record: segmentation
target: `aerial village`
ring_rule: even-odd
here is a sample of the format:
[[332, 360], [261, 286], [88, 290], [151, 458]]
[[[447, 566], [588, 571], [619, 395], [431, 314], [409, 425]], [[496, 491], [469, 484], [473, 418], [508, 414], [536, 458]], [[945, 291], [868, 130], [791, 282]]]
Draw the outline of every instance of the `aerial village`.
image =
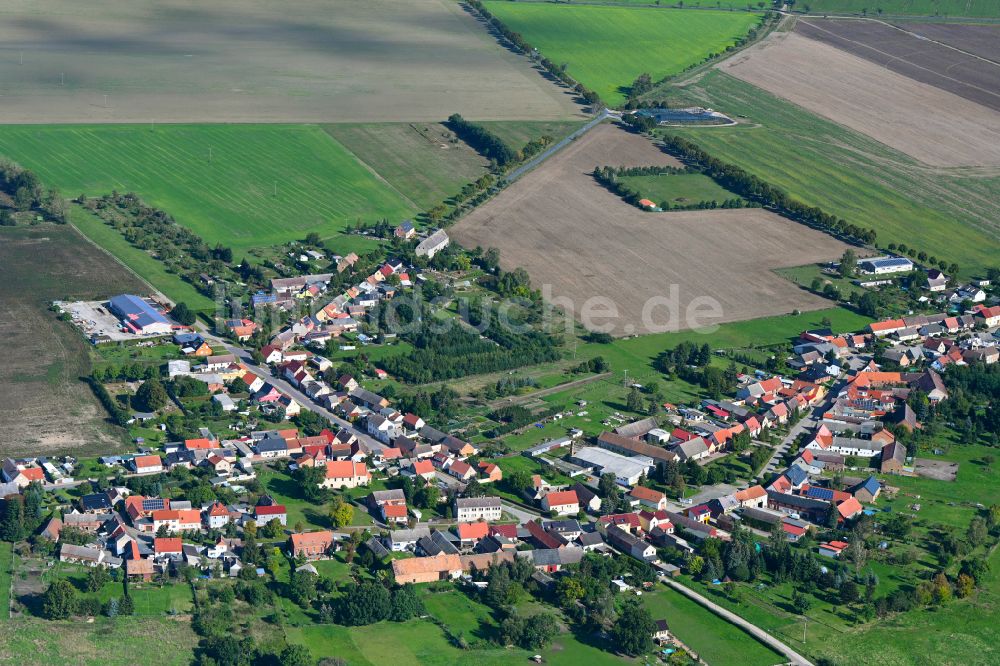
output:
[[[357, 344], [359, 328], [373, 306], [412, 286], [421, 276], [400, 261], [390, 261], [335, 297], [327, 290], [333, 273], [274, 279], [271, 292], [253, 295], [254, 307], [290, 311], [303, 300], [315, 304], [313, 315], [293, 318], [254, 355], [239, 346], [259, 333], [252, 318], [226, 320], [226, 339], [178, 322], [157, 302], [124, 293], [101, 303], [57, 304], [96, 345], [131, 339], [141, 345], [175, 345], [184, 357], [165, 363], [166, 380], [174, 382], [175, 401], [184, 404], [179, 385], [202, 399], [208, 414], [230, 420], [227, 429], [200, 428], [198, 434], [152, 447], [138, 436], [136, 453], [104, 456], [84, 471], [73, 458], [5, 460], [2, 467], [4, 497], [44, 491], [70, 491], [36, 534], [58, 561], [114, 570], [138, 585], [177, 576], [182, 569], [207, 578], [265, 576], [265, 562], [257, 550], [248, 557], [244, 548], [262, 541], [278, 544], [297, 572], [316, 573], [314, 563], [362, 551], [398, 585], [450, 581], [485, 588], [492, 567], [530, 564], [535, 584], [548, 590], [589, 556], [619, 557], [644, 567], [611, 581], [618, 593], [640, 593], [652, 576], [664, 580], [699, 574], [720, 585], [731, 577], [705, 554], [710, 544], [751, 537], [809, 544], [809, 552], [828, 562], [848, 558], [857, 521], [878, 516], [881, 498], [896, 496], [893, 478], [926, 475], [946, 482], [958, 469], [916, 457], [899, 438], [922, 428], [914, 395], [932, 407], [950, 399], [940, 374], [949, 366], [997, 363], [1000, 306], [987, 307], [979, 300], [964, 314], [923, 315], [875, 322], [860, 332], [801, 331], [787, 362], [796, 375], [740, 374], [722, 399], [704, 399], [689, 405], [662, 404], [662, 413], [588, 434], [578, 429], [518, 452], [497, 456], [406, 411], [346, 373], [334, 376], [335, 365], [319, 352], [343, 341]], [[731, 455], [750, 456], [765, 438], [780, 441], [751, 483], [728, 484], [705, 478], [703, 467]], [[259, 477], [281, 473], [292, 481], [305, 504], [334, 502], [330, 519], [287, 504], [262, 488]], [[140, 427], [171, 401], [163, 400], [121, 418]], [[447, 235], [437, 231], [416, 250], [430, 257], [448, 244]], [[517, 458], [529, 458], [538, 473], [503, 472]], [[309, 434], [288, 420], [305, 413], [318, 416]], [[660, 619], [653, 637], [670, 644], [669, 627]], [[153, 377], [130, 377], [124, 383], [139, 392]], [[410, 239], [414, 229], [404, 223], [395, 232]], [[358, 257], [337, 258], [346, 268]]]

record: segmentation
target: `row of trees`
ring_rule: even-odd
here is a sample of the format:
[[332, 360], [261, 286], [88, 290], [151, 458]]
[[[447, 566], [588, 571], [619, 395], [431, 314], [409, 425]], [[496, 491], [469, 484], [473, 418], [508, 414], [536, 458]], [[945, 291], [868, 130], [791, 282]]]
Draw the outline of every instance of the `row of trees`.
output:
[[495, 162], [501, 168], [506, 166], [517, 160], [517, 153], [513, 148], [497, 135], [481, 125], [465, 120], [461, 115], [456, 113], [448, 118], [447, 125], [456, 135], [474, 149], [485, 157]]
[[816, 207], [811, 207], [791, 197], [784, 191], [735, 165], [724, 162], [710, 155], [693, 142], [676, 135], [665, 135], [663, 141], [665, 150], [687, 163], [696, 167], [723, 187], [763, 206], [772, 207], [788, 217], [833, 234], [848, 237], [862, 243], [873, 244], [876, 239], [876, 231], [853, 225]]
[[511, 30], [499, 19], [493, 15], [480, 0], [468, 0], [467, 4], [473, 8], [507, 41], [529, 57], [536, 58], [538, 63], [551, 74], [567, 85], [571, 87], [583, 98], [586, 103], [595, 106], [601, 103], [601, 99], [598, 93], [585, 87], [568, 74], [566, 65], [557, 65], [547, 58], [540, 56], [538, 50], [526, 41], [520, 33]]
[[197, 288], [204, 290], [209, 289], [198, 277], [203, 273], [214, 275], [229, 276], [231, 285], [238, 283], [236, 270], [231, 264], [233, 257], [231, 249], [218, 245], [213, 248], [209, 246], [195, 233], [180, 225], [166, 212], [146, 204], [134, 193], [113, 192], [97, 199], [87, 199], [81, 195], [78, 201], [123, 235], [128, 242], [141, 250], [154, 253], [169, 269], [177, 273]]
[[[65, 223], [68, 209], [66, 201], [55, 188], [45, 190], [36, 174], [11, 161], [0, 159], [0, 191], [11, 197], [15, 209], [22, 212], [34, 209], [43, 213], [50, 219], [58, 223]], [[0, 226], [11, 226], [16, 222], [7, 209], [3, 209], [0, 213]]]
[[[642, 208], [640, 203], [644, 198], [641, 192], [620, 180], [616, 174], [609, 172], [610, 167], [598, 167], [593, 174], [596, 180], [610, 191], [631, 205]], [[688, 204], [676, 204], [666, 200], [659, 202], [658, 206], [664, 210], [700, 210], [721, 208], [726, 209], [731, 209], [749, 207], [754, 207], [754, 204], [739, 197], [732, 197], [721, 202], [714, 200], [704, 200]]]

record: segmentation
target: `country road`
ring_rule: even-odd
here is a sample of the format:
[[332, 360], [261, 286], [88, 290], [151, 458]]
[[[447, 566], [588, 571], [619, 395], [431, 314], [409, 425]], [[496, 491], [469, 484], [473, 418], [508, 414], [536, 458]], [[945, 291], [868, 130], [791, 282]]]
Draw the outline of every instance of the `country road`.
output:
[[382, 451], [386, 446], [355, 426], [347, 420], [337, 416], [332, 412], [314, 403], [311, 398], [282, 378], [271, 373], [270, 369], [256, 364], [247, 350], [202, 329], [202, 335], [214, 346], [221, 346], [234, 355], [250, 370], [296, 400], [303, 409], [316, 413], [339, 427], [352, 431], [367, 451], [375, 453]]
[[620, 117], [605, 108], [601, 113], [585, 125], [551, 146], [538, 155], [508, 174], [505, 179], [508, 185], [513, 183], [523, 175], [534, 168], [581, 136], [609, 118]]

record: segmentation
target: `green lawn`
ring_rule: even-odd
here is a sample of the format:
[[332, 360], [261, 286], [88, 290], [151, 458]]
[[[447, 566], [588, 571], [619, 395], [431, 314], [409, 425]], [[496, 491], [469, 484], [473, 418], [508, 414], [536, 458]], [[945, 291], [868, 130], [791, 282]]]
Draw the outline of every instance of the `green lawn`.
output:
[[689, 174], [626, 176], [618, 178], [621, 183], [639, 192], [642, 197], [650, 199], [658, 204], [666, 202], [673, 206], [682, 206], [714, 201], [720, 203], [726, 200], [740, 198], [719, 185], [709, 177], [699, 173]]
[[433, 592], [423, 588], [426, 592], [422, 598], [427, 613], [443, 623], [450, 632], [463, 635], [469, 640], [491, 638], [496, 628], [491, 609], [487, 606], [472, 599], [465, 593], [454, 588], [443, 592]]
[[64, 126], [5, 126], [0, 129], [0, 153], [35, 171], [46, 185], [57, 187], [67, 196], [105, 194], [112, 190], [137, 192], [148, 204], [162, 208], [213, 246], [218, 241], [238, 251], [285, 242], [315, 231], [330, 239], [358, 220], [373, 222], [383, 216], [395, 222], [414, 213], [415, 208], [317, 125], [68, 125]]
[[[314, 504], [303, 497], [298, 482], [284, 471], [278, 471], [266, 466], [257, 467], [258, 480], [267, 493], [274, 497], [277, 502], [286, 506], [287, 514], [287, 524], [290, 529], [300, 521], [308, 527], [330, 529], [329, 510], [330, 504]], [[355, 515], [361, 510], [355, 507]]]
[[737, 127], [723, 128], [670, 130], [692, 140], [715, 157], [737, 165], [779, 187], [806, 204], [819, 207], [854, 224], [877, 230], [879, 244], [902, 243], [959, 265], [966, 276], [995, 264], [1000, 248], [996, 227], [1000, 194], [1000, 178], [994, 172], [965, 169], [928, 169], [906, 156], [856, 132], [806, 112], [759, 89], [714, 69], [684, 88], [653, 92], [652, 97], [671, 96], [676, 104], [693, 103], [718, 109], [747, 121]]
[[666, 619], [671, 631], [708, 663], [714, 666], [767, 666], [783, 662], [782, 657], [743, 631], [678, 592], [665, 587], [659, 587], [655, 592], [643, 594], [643, 601], [655, 619]]
[[[192, 589], [183, 581], [173, 581], [164, 585], [155, 582], [141, 583], [130, 583], [129, 592], [133, 599], [137, 616], [159, 617], [168, 614], [181, 614], [190, 612], [192, 608]], [[71, 581], [84, 596], [95, 595], [103, 603], [113, 598], [121, 598], [123, 594], [122, 584], [118, 582], [109, 582], [96, 593], [87, 593], [85, 586], [89, 569], [81, 565], [58, 563], [56, 567], [45, 574], [44, 578], [50, 581], [57, 577], [65, 578]]]
[[486, 7], [512, 30], [519, 33], [545, 56], [557, 65], [566, 64], [568, 73], [585, 86], [597, 92], [605, 102], [615, 105], [625, 102], [627, 89], [641, 73], [649, 73], [654, 81], [676, 74], [701, 61], [711, 54], [722, 52], [759, 20], [761, 16], [745, 12], [713, 11], [661, 11], [651, 8], [599, 6], [573, 6], [544, 3], [515, 3], [488, 1]]
[[330, 625], [319, 625], [286, 628], [288, 642], [305, 644], [315, 658], [338, 657], [355, 666], [391, 664], [395, 666], [422, 665], [439, 666], [505, 666], [514, 658], [525, 660], [528, 654], [521, 650], [508, 651], [503, 649], [475, 650], [463, 651], [452, 645], [438, 627], [426, 620], [413, 620], [403, 623], [383, 622], [378, 624], [359, 627], [345, 627]]
[[797, 3], [794, 9], [800, 11], [807, 11], [814, 14], [831, 13], [844, 13], [865, 14], [869, 16], [884, 15], [900, 15], [957, 17], [1000, 18], [1000, 4], [994, 0], [806, 0]]

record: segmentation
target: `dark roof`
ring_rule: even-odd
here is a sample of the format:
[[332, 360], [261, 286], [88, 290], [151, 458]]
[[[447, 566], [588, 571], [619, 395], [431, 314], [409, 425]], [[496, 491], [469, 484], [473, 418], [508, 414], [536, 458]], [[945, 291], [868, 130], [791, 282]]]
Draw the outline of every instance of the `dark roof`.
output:
[[805, 470], [798, 466], [792, 465], [785, 473], [785, 475], [793, 485], [798, 485], [804, 482], [808, 478], [808, 474]]
[[806, 496], [815, 499], [830, 501], [834, 500], [834, 492], [832, 489], [815, 486], [810, 486], [805, 495]]
[[284, 439], [277, 437], [269, 437], [257, 442], [255, 446], [259, 452], [272, 451], [283, 451], [287, 450], [287, 445]]
[[784, 505], [812, 511], [824, 510], [829, 507], [829, 502], [827, 502], [803, 496], [781, 493], [768, 490], [768, 499]]
[[149, 512], [164, 509], [166, 506], [166, 501], [162, 498], [144, 498], [142, 501], [142, 510], [145, 512]]
[[381, 542], [376, 537], [371, 537], [364, 543], [376, 556], [380, 558], [388, 556], [389, 552]]
[[81, 505], [84, 510], [92, 511], [110, 509], [112, 505], [110, 500], [105, 493], [93, 493], [81, 497], [80, 501]]

